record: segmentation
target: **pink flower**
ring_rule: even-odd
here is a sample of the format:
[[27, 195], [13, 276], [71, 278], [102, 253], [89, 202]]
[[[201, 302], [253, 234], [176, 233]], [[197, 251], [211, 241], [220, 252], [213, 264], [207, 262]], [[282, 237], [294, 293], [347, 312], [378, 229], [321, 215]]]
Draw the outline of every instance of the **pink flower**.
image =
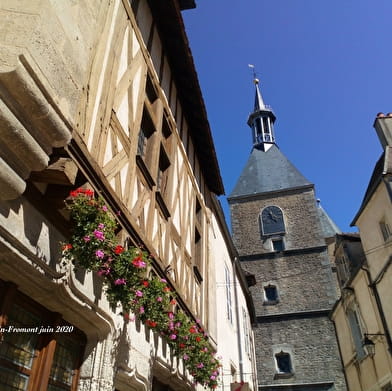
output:
[[103, 223], [101, 223], [98, 225], [98, 229], [103, 230], [105, 226]]
[[163, 298], [161, 297], [157, 297], [157, 299], [155, 299], [159, 302], [162, 302]]
[[130, 321], [134, 321], [135, 319], [135, 317], [133, 316], [131, 316], [127, 313], [124, 314], [124, 319]]
[[202, 367], [203, 369], [204, 365], [203, 363], [199, 363], [197, 366], [197, 368], [201, 369]]
[[98, 230], [94, 230], [94, 232], [93, 233], [95, 237], [99, 240], [103, 241], [105, 239], [104, 234], [103, 232]]
[[140, 256], [137, 257], [132, 260], [132, 264], [137, 268], [142, 268], [146, 267], [146, 263], [144, 262]]
[[171, 334], [169, 338], [172, 340], [178, 339], [177, 338], [176, 334]]
[[126, 280], [123, 278], [119, 279], [116, 279], [114, 282], [115, 285], [124, 285], [126, 284]]
[[138, 289], [135, 293], [137, 297], [142, 297], [143, 296], [143, 292], [142, 292], [139, 290]]
[[211, 376], [210, 377], [211, 380], [216, 380], [216, 376], [213, 375]]
[[90, 236], [87, 235], [83, 237], [83, 239], [85, 242], [89, 242], [91, 240]]
[[173, 312], [169, 312], [168, 315], [169, 319], [172, 319], [170, 320], [174, 319], [174, 315]]
[[104, 251], [100, 250], [97, 250], [95, 253], [95, 254], [97, 258], [101, 258], [101, 259], [105, 256]]
[[189, 356], [186, 354], [183, 355], [183, 360], [186, 360], [184, 361], [189, 360]]
[[105, 269], [100, 269], [97, 273], [99, 276], [106, 275], [110, 274], [111, 270], [112, 269], [109, 268]]
[[103, 204], [102, 209], [103, 211], [107, 212], [108, 210], [108, 209], [105, 204], [104, 206]]
[[162, 278], [160, 281], [164, 283], [167, 283], [167, 280]]
[[142, 314], [146, 311], [145, 310], [143, 306], [142, 305], [139, 309], [139, 313]]

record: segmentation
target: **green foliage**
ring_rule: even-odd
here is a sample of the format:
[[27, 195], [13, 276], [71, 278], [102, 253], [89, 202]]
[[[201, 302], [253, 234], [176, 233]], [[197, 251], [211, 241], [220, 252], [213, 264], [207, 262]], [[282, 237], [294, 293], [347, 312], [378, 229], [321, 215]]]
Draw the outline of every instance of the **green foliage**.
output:
[[63, 257], [73, 262], [76, 268], [82, 268], [96, 273], [103, 278], [106, 288], [106, 294], [109, 302], [115, 306], [119, 301], [123, 308], [125, 319], [130, 320], [129, 312], [133, 312], [144, 324], [161, 335], [167, 342], [177, 356], [183, 359], [184, 364], [194, 378], [195, 382], [210, 388], [216, 388], [220, 365], [208, 341], [208, 336], [204, 331], [199, 323], [194, 323], [182, 310], [177, 308], [175, 296], [166, 280], [154, 275], [147, 277], [147, 272], [150, 261], [148, 254], [137, 247], [126, 248], [116, 243], [116, 234], [117, 222], [114, 216], [109, 211], [102, 198], [95, 198], [92, 190], [80, 188], [70, 193], [71, 201], [67, 203], [73, 224], [73, 231], [69, 243], [63, 245]]

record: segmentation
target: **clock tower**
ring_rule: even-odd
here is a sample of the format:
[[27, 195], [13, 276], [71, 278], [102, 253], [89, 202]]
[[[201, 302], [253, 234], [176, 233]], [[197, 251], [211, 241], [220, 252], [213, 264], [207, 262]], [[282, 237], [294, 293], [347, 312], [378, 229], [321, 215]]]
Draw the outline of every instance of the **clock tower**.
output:
[[286, 157], [276, 144], [274, 126], [276, 117], [271, 108], [264, 104], [260, 90], [259, 80], [255, 79], [255, 100], [254, 109], [247, 122], [251, 129], [253, 146], [248, 160], [228, 200], [230, 206], [233, 240], [238, 251], [243, 268], [255, 276], [256, 283], [251, 289], [256, 310], [257, 322], [254, 326], [259, 385], [259, 391], [288, 390], [299, 390], [318, 391], [325, 390], [346, 391], [346, 386], [333, 324], [328, 315], [337, 298], [332, 270], [327, 252], [326, 238], [334, 236], [339, 230], [328, 217], [315, 198], [314, 185], [306, 179]]

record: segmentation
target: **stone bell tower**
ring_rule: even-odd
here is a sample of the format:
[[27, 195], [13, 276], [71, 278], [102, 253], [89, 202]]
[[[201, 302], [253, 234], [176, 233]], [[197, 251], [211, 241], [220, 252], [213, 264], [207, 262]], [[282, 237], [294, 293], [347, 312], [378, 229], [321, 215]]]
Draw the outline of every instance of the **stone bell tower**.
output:
[[238, 251], [243, 268], [256, 277], [256, 284], [251, 290], [256, 309], [257, 323], [254, 327], [259, 385], [259, 390], [312, 390], [347, 390], [333, 324], [328, 315], [336, 299], [331, 267], [327, 253], [326, 238], [339, 231], [316, 201], [314, 187], [291, 163], [277, 146], [274, 129], [275, 115], [270, 107], [264, 104], [260, 90], [259, 80], [255, 79], [255, 104], [248, 121], [252, 134], [252, 149], [248, 160], [228, 200], [230, 207], [233, 239]]

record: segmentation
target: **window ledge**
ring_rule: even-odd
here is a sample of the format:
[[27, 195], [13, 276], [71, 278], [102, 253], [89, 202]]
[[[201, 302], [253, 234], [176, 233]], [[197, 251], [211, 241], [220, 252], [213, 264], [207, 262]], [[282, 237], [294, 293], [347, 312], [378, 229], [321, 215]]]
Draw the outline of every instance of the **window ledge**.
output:
[[159, 206], [166, 220], [171, 216], [169, 211], [167, 207], [163, 197], [160, 191], [157, 191], [156, 194], [156, 199]]
[[140, 155], [136, 155], [136, 162], [138, 167], [142, 173], [147, 182], [148, 185], [151, 190], [156, 184], [149, 171], [143, 159]]
[[264, 306], [275, 305], [279, 303], [279, 300], [265, 300], [263, 303]]
[[290, 378], [294, 376], [294, 373], [292, 372], [288, 373], [275, 373], [274, 378], [275, 379], [285, 379]]

